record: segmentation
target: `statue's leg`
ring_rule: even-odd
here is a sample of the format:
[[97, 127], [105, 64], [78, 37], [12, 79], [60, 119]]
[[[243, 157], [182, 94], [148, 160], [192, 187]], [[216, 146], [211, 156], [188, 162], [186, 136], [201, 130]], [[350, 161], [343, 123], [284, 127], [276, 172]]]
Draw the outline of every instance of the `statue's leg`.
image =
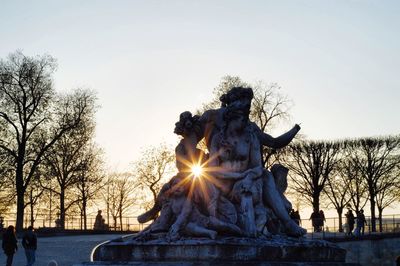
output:
[[294, 236], [300, 236], [305, 234], [306, 230], [297, 225], [290, 217], [285, 207], [285, 205], [280, 194], [277, 189], [275, 185], [274, 178], [270, 171], [264, 171], [263, 176], [263, 199], [266, 205], [270, 206], [273, 210], [275, 214], [284, 225], [286, 230], [287, 234]]
[[168, 231], [168, 230], [171, 225], [171, 219], [173, 214], [172, 211], [170, 202], [165, 202], [162, 206], [160, 213], [160, 216], [154, 221], [152, 225], [151, 232], [157, 232]]
[[189, 235], [195, 236], [199, 236], [208, 237], [212, 239], [215, 239], [217, 235], [217, 232], [203, 227], [196, 224], [197, 223], [190, 222], [186, 225], [185, 229], [185, 233]]
[[151, 234], [151, 233], [155, 233], [168, 231], [168, 230], [171, 225], [172, 212], [170, 204], [170, 202], [165, 202], [162, 206], [160, 213], [160, 216], [156, 218], [154, 222], [149, 225], [141, 231], [134, 236], [133, 239], [135, 239], [139, 240], [145, 238]]
[[153, 207], [148, 211], [140, 215], [139, 215], [137, 219], [139, 223], [145, 223], [151, 220], [154, 220], [157, 216], [157, 215], [161, 209], [161, 208], [160, 204], [156, 201]]
[[224, 222], [214, 217], [210, 217], [209, 220], [209, 228], [212, 229], [216, 230], [217, 232], [221, 232], [239, 236], [241, 236], [243, 235], [242, 231], [239, 227], [234, 224], [229, 224], [231, 223]]
[[156, 219], [158, 214], [161, 210], [162, 209], [163, 201], [165, 201], [166, 197], [165, 192], [170, 188], [170, 184], [169, 183], [165, 183], [167, 184], [164, 184], [158, 195], [152, 208], [144, 213], [140, 215], [139, 215], [137, 219], [139, 223], [145, 223], [151, 220], [152, 220]]
[[218, 206], [218, 214], [217, 218], [222, 221], [225, 222], [232, 224], [236, 224], [237, 222], [237, 212], [234, 204], [227, 199], [223, 196], [220, 196], [220, 198]]

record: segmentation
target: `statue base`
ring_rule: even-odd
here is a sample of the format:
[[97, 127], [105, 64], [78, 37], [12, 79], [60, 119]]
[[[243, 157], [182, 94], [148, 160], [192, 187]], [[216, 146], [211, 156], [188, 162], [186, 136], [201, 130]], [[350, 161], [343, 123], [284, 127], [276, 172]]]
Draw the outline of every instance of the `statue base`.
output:
[[238, 265], [289, 265], [350, 265], [345, 263], [346, 250], [340, 248], [332, 243], [321, 240], [311, 240], [304, 238], [295, 238], [280, 236], [274, 236], [270, 238], [250, 238], [224, 237], [214, 240], [203, 238], [187, 238], [171, 242], [167, 242], [164, 236], [160, 236], [155, 239], [143, 241], [144, 242], [125, 238], [110, 241], [98, 246], [93, 250], [92, 257], [92, 264], [83, 264], [86, 265], [109, 265], [112, 261], [115, 266], [117, 261], [123, 265], [129, 265], [129, 261], [134, 265]]

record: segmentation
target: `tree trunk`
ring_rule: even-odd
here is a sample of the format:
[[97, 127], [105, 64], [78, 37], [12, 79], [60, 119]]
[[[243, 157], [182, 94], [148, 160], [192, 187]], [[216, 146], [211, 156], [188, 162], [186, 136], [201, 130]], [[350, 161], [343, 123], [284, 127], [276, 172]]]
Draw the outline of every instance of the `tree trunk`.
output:
[[17, 189], [17, 213], [16, 224], [16, 228], [17, 232], [21, 232], [23, 229], [24, 210], [24, 191], [19, 189]]
[[342, 218], [343, 208], [338, 208], [337, 210], [339, 221], [339, 232], [343, 232], [343, 223]]
[[86, 199], [84, 198], [82, 203], [83, 213], [83, 218], [84, 230], [87, 230], [87, 206]]
[[52, 192], [50, 189], [49, 198], [49, 227], [51, 227], [52, 219]]
[[107, 223], [110, 227], [110, 220], [109, 222], [110, 214], [109, 199], [110, 194], [109, 187], [110, 186], [108, 183], [107, 188], [107, 201], [106, 205], [107, 219]]
[[121, 211], [119, 215], [120, 223], [120, 231], [123, 231], [122, 221], [123, 219], [122, 218], [122, 214]]
[[153, 199], [154, 204], [156, 204], [157, 198], [157, 194], [155, 190], [151, 187], [150, 186], [151, 193], [152, 191]]
[[320, 193], [314, 193], [313, 196], [313, 201], [312, 203], [313, 207], [313, 211], [317, 213], [318, 211], [319, 213], [319, 201]]
[[25, 203], [24, 199], [25, 189], [23, 183], [23, 170], [22, 165], [20, 166], [19, 162], [17, 167], [16, 174], [16, 181], [17, 201], [17, 209], [16, 226], [16, 230], [20, 233], [23, 229], [23, 224]]
[[65, 229], [65, 193], [64, 189], [61, 189], [60, 198], [60, 227], [63, 229]]
[[34, 209], [33, 196], [33, 192], [31, 189], [30, 194], [30, 224], [33, 228], [34, 224]]
[[379, 228], [379, 232], [383, 232], [383, 220], [382, 222], [383, 218], [382, 220], [383, 209], [378, 207], [378, 212]]
[[80, 230], [83, 230], [83, 212], [81, 209], [80, 216]]
[[114, 226], [114, 231], [116, 231], [117, 227], [117, 216], [113, 216]]
[[371, 230], [372, 232], [376, 232], [376, 222], [375, 217], [376, 219], [375, 210], [375, 193], [370, 191], [370, 202], [371, 218], [371, 222], [370, 220], [371, 226]]

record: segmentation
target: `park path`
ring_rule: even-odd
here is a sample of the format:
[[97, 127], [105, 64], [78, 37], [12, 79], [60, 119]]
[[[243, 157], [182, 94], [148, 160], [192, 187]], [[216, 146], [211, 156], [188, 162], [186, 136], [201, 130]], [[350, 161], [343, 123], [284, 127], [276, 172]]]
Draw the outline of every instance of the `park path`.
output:
[[[36, 261], [35, 266], [47, 266], [50, 260], [56, 260], [59, 266], [70, 266], [76, 263], [90, 261], [90, 255], [93, 248], [97, 245], [105, 241], [113, 239], [122, 236], [117, 234], [108, 234], [104, 235], [91, 235], [69, 236], [45, 237], [38, 237], [38, 248], [36, 254]], [[24, 250], [21, 245], [21, 239], [18, 239], [18, 250], [14, 258], [13, 266], [22, 266], [26, 265]], [[0, 252], [0, 265], [5, 265], [6, 258], [3, 252]]]

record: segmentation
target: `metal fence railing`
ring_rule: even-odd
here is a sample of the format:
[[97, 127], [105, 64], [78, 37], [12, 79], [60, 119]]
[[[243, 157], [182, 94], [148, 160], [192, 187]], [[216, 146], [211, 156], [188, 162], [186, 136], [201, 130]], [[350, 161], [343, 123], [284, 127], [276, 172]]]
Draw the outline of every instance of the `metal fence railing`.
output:
[[[316, 231], [312, 225], [312, 221], [307, 219], [302, 219], [301, 224], [303, 228], [307, 229], [308, 235], [312, 238], [336, 238], [345, 237], [349, 235], [349, 227], [344, 216], [342, 219], [342, 230], [340, 233], [339, 222], [339, 217], [334, 217], [332, 218], [326, 218], [323, 226], [319, 232], [314, 232]], [[392, 215], [386, 215], [382, 216], [382, 231], [380, 231], [380, 225], [378, 217], [375, 218], [376, 226], [376, 232], [372, 232], [371, 217], [366, 216], [366, 221], [367, 223], [364, 228], [364, 235], [378, 234], [385, 233], [400, 233], [400, 214], [396, 214]], [[354, 236], [358, 235], [356, 232], [357, 223], [355, 223], [354, 228], [352, 235]]]
[[[301, 219], [301, 226], [306, 229], [310, 237], [321, 238], [328, 236], [338, 236], [336, 237], [345, 236], [348, 231], [348, 227], [344, 216], [342, 220], [343, 224], [343, 232], [339, 232], [339, 217], [334, 217], [332, 218], [326, 218], [320, 232], [313, 232], [315, 231], [312, 225], [312, 221], [308, 219]], [[136, 216], [127, 216], [122, 218], [122, 225], [119, 218], [118, 218], [115, 224], [111, 216], [107, 219], [104, 215], [103, 218], [108, 226], [108, 230], [113, 231], [139, 231], [146, 227], [149, 223], [143, 224], [139, 223]], [[395, 214], [393, 215], [384, 215], [382, 218], [382, 233], [389, 233], [400, 232], [400, 214]], [[75, 216], [67, 215], [65, 219], [65, 229], [70, 230], [84, 230], [83, 219], [79, 216]], [[56, 218], [51, 219], [39, 217], [34, 222], [34, 228], [56, 228], [60, 226]], [[380, 232], [379, 220], [376, 218], [376, 232], [372, 232], [371, 223], [371, 217], [366, 216], [367, 226], [366, 224], [364, 234], [375, 234]], [[15, 225], [15, 214], [7, 214], [0, 218], [0, 225], [1, 223], [1, 218], [3, 219], [3, 226], [4, 228], [10, 225]], [[96, 215], [89, 215], [87, 218], [87, 229], [92, 231], [96, 219]], [[30, 217], [26, 216], [24, 220], [24, 227], [28, 227], [30, 224]]]
[[[109, 231], [139, 231], [146, 227], [148, 223], [144, 224], [138, 222], [136, 216], [132, 216], [122, 217], [122, 225], [119, 217], [115, 223], [111, 216], [108, 222], [106, 217], [103, 216], [103, 220], [105, 218], [105, 222]], [[68, 215], [65, 219], [64, 229], [69, 230], [84, 230], [84, 224], [83, 219], [79, 216], [72, 216]], [[33, 224], [35, 228], [60, 228], [60, 220], [56, 219], [52, 219], [39, 217], [35, 219]], [[2, 224], [4, 228], [8, 227], [10, 225], [15, 225], [16, 221], [15, 218], [11, 218], [17, 216], [13, 214], [7, 214], [2, 220], [3, 220]], [[91, 230], [94, 229], [94, 224], [97, 216], [92, 215], [87, 217], [87, 230]], [[25, 228], [31, 225], [31, 221], [29, 217], [24, 218], [24, 226]], [[0, 222], [1, 223], [1, 217]]]

